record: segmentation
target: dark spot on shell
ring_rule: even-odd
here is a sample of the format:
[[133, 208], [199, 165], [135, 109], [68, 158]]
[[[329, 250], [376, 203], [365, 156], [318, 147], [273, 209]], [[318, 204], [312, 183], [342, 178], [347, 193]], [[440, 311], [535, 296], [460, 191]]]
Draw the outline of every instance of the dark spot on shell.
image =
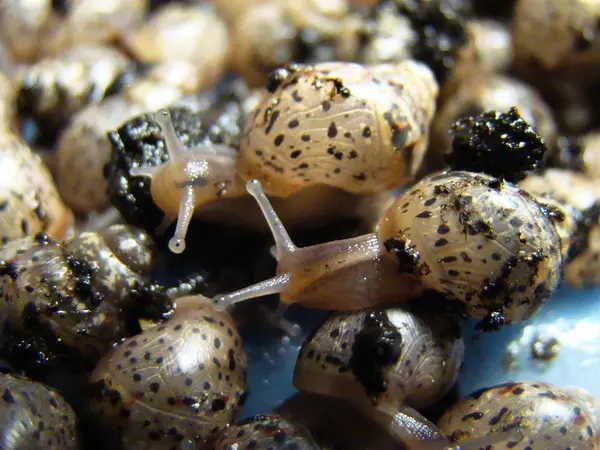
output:
[[269, 118], [269, 122], [268, 125], [265, 130], [265, 135], [268, 135], [271, 131], [277, 120], [280, 114], [279, 111], [273, 111]]
[[328, 101], [323, 101], [321, 104], [324, 112], [328, 112], [331, 107], [331, 103]]
[[220, 398], [216, 398], [218, 399], [214, 399], [211, 406], [212, 411], [220, 411], [224, 409], [225, 409], [226, 404], [224, 400]]
[[311, 140], [311, 139], [310, 135], [307, 135], [305, 134], [301, 136], [302, 141], [306, 142], [310, 142]]
[[416, 215], [417, 218], [428, 218], [432, 217], [432, 213], [429, 211], [424, 211]]
[[291, 151], [290, 156], [293, 160], [294, 159], [298, 158], [301, 154], [302, 152], [300, 150], [296, 150], [292, 152]]
[[299, 125], [299, 121], [297, 119], [293, 119], [288, 123], [288, 127], [289, 129], [293, 129], [297, 127]]
[[279, 134], [274, 140], [274, 145], [277, 147], [281, 145], [284, 141], [285, 137], [283, 134]]
[[447, 234], [450, 230], [448, 226], [444, 224], [442, 224], [438, 227], [437, 232], [437, 233], [443, 235]]
[[337, 135], [337, 128], [334, 122], [331, 122], [330, 126], [329, 126], [327, 134], [329, 138], [335, 138]]
[[372, 134], [369, 126], [365, 126], [363, 129], [362, 136], [366, 138], [370, 138]]

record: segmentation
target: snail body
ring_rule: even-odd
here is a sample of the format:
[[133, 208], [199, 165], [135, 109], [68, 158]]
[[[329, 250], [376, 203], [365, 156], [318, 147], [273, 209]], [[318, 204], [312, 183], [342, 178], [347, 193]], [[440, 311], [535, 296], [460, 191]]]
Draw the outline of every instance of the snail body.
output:
[[457, 323], [451, 317], [425, 311], [415, 312], [398, 308], [381, 309], [333, 313], [304, 344], [300, 351], [294, 374], [294, 384], [300, 390], [343, 398], [360, 406], [370, 408], [374, 406], [382, 411], [397, 411], [403, 404], [418, 409], [428, 406], [443, 397], [450, 389], [456, 380], [464, 355], [464, 346]]
[[73, 231], [74, 218], [72, 213], [62, 201], [49, 171], [38, 154], [34, 153], [19, 136], [8, 130], [3, 130], [0, 134], [0, 170], [3, 174], [0, 184], [0, 239], [3, 244], [10, 240], [34, 235], [40, 232], [45, 233], [56, 239], [62, 239], [71, 235]]
[[168, 110], [160, 110], [155, 117], [165, 137], [169, 160], [157, 166], [132, 168], [131, 176], [142, 176], [151, 178], [152, 197], [165, 215], [165, 225], [170, 224], [177, 217], [177, 227], [168, 247], [177, 254], [185, 249], [185, 234], [196, 207], [214, 199], [243, 196], [245, 180], [256, 176], [265, 183], [267, 193], [276, 197], [288, 197], [304, 188], [323, 185], [358, 195], [375, 194], [400, 185], [412, 179], [422, 160], [427, 143], [427, 129], [435, 108], [437, 85], [430, 71], [424, 65], [411, 61], [394, 65], [383, 65], [370, 68], [351, 63], [333, 63], [274, 71], [268, 85], [273, 92], [265, 96], [250, 116], [240, 146], [239, 154], [227, 146], [208, 143], [195, 149], [185, 151], [175, 131]]
[[90, 400], [89, 411], [100, 416], [116, 430], [127, 449], [147, 448], [148, 443], [174, 446], [185, 440], [206, 440], [235, 420], [244, 401], [247, 390], [247, 363], [239, 335], [229, 314], [214, 311], [208, 298], [198, 296], [177, 298], [176, 311], [168, 321], [150, 328], [138, 335], [124, 340], [100, 361], [88, 379], [97, 389], [98, 394]]
[[597, 449], [598, 422], [596, 402], [590, 394], [578, 388], [564, 388], [541, 382], [518, 382], [493, 386], [478, 391], [459, 401], [443, 414], [438, 423], [441, 430], [460, 446], [462, 441], [472, 438], [492, 437], [496, 433], [520, 427], [523, 435], [520, 439], [511, 442], [510, 448], [517, 450], [531, 449], [562, 450], [566, 448], [589, 449]]
[[154, 246], [148, 234], [128, 226], [116, 225], [97, 232], [85, 232], [60, 244], [41, 234], [34, 238], [11, 241], [0, 249], [2, 298], [3, 306], [0, 317], [11, 328], [28, 330], [35, 333], [48, 332], [54, 338], [95, 360], [124, 334], [124, 322], [121, 312], [129, 298], [130, 291], [141, 287], [148, 282], [154, 265]]
[[296, 248], [256, 180], [249, 180], [247, 189], [257, 200], [275, 237], [278, 264], [276, 277], [230, 294], [216, 296], [213, 300], [217, 308], [225, 308], [234, 303], [263, 295], [279, 293], [282, 304], [297, 302], [309, 307], [338, 310], [350, 310], [382, 304], [401, 302], [418, 296], [428, 289], [434, 290], [448, 298], [463, 314], [486, 319], [480, 325], [486, 328], [487, 320], [500, 318], [507, 323], [523, 321], [531, 317], [560, 285], [563, 265], [560, 239], [546, 211], [526, 193], [511, 184], [486, 175], [469, 172], [451, 171], [436, 173], [424, 178], [398, 197], [382, 216], [376, 233], [304, 248]]
[[5, 450], [79, 450], [79, 444], [76, 426], [77, 420], [74, 412], [68, 403], [54, 390], [42, 384], [23, 377], [7, 374], [0, 374], [0, 391], [3, 395], [0, 399], [0, 446]]
[[[258, 415], [226, 428], [213, 445], [208, 446], [206, 450], [229, 450], [233, 448], [251, 448], [258, 450], [280, 449], [285, 450], [321, 450], [310, 434], [303, 426], [289, 421], [276, 415]], [[207, 447], [198, 447], [199, 450]]]

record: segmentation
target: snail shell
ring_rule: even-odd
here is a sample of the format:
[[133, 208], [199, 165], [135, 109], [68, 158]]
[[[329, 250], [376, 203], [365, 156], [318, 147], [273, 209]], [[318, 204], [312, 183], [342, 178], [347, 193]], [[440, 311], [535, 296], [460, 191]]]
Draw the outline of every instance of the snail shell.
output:
[[216, 9], [210, 5], [194, 5], [168, 4], [156, 11], [145, 25], [131, 33], [125, 35], [125, 45], [138, 61], [162, 65], [161, 70], [181, 79], [179, 83], [186, 93], [195, 92], [213, 84], [221, 77], [228, 62], [230, 46], [228, 28]]
[[81, 45], [69, 49], [57, 57], [41, 59], [26, 69], [20, 77], [17, 102], [20, 113], [37, 119], [41, 125], [52, 131], [62, 126], [75, 113], [88, 104], [100, 101], [112, 88], [118, 86], [119, 82], [132, 68], [130, 61], [126, 56], [115, 48], [97, 45]]
[[3, 175], [0, 185], [0, 236], [2, 243], [21, 237], [32, 236], [40, 232], [45, 233], [56, 239], [63, 239], [71, 234], [74, 221], [73, 213], [66, 207], [60, 198], [50, 173], [42, 161], [39, 155], [33, 153], [19, 136], [9, 131], [1, 131], [0, 136], [0, 171]]
[[598, 40], [596, 36], [597, 23], [600, 13], [597, 0], [518, 0], [513, 10], [512, 26], [514, 55], [516, 60], [527, 63], [533, 60], [539, 63], [545, 68], [550, 69], [582, 61], [598, 61]]
[[379, 239], [388, 256], [395, 256], [402, 271], [412, 273], [426, 288], [433, 289], [462, 304], [465, 314], [478, 318], [484, 317], [495, 311], [501, 312], [507, 323], [522, 321], [532, 316], [561, 284], [563, 264], [560, 239], [554, 226], [546, 211], [526, 193], [511, 184], [482, 174], [457, 171], [437, 173], [423, 179], [400, 197], [385, 213], [379, 223]]
[[476, 64], [478, 70], [490, 73], [504, 72], [509, 68], [512, 61], [512, 44], [511, 35], [509, 27], [502, 22], [490, 19], [473, 19], [468, 21], [467, 27], [473, 39]]
[[541, 382], [519, 382], [499, 385], [480, 390], [459, 401], [443, 414], [438, 423], [441, 430], [458, 443], [469, 438], [491, 436], [495, 433], [518, 427], [522, 429], [523, 439], [517, 442], [510, 442], [507, 446], [515, 450], [534, 450], [595, 449], [599, 448], [597, 440], [598, 431], [597, 406], [591, 395], [580, 389], [564, 388]]
[[294, 385], [301, 390], [343, 398], [354, 402], [380, 405], [395, 411], [402, 405], [408, 405], [418, 409], [429, 405], [442, 398], [454, 384], [464, 357], [464, 346], [457, 323], [453, 319], [438, 312], [428, 311], [413, 312], [397, 308], [333, 313], [304, 344], [300, 352], [294, 373]]
[[109, 162], [111, 149], [110, 143], [106, 137], [107, 132], [123, 123], [128, 119], [142, 112], [142, 108], [120, 96], [118, 96], [87, 106], [73, 117], [69, 125], [63, 132], [58, 142], [57, 159], [57, 184], [62, 197], [69, 207], [77, 213], [85, 213], [91, 211], [101, 211], [108, 206], [107, 184], [103, 173], [105, 165]]
[[43, 235], [37, 235], [36, 240], [28, 239], [15, 240], [4, 245], [0, 251], [0, 268], [3, 306], [0, 317], [12, 327], [46, 331], [70, 347], [78, 349], [86, 356], [96, 359], [124, 334], [124, 320], [121, 316], [121, 309], [125, 306], [130, 291], [148, 282], [150, 274], [154, 266], [153, 244], [149, 236], [141, 231], [124, 225], [116, 225], [100, 231], [83, 233], [60, 244]]
[[237, 330], [229, 314], [214, 311], [208, 299], [200, 296], [178, 298], [175, 314], [166, 322], [151, 328], [134, 337], [126, 339], [100, 361], [88, 379], [98, 390], [98, 395], [90, 401], [90, 410], [104, 422], [112, 425], [128, 449], [144, 449], [151, 443], [174, 446], [186, 439], [205, 440], [217, 433], [236, 418], [245, 398], [247, 390], [247, 360]]
[[502, 75], [492, 75], [488, 74], [482, 77], [473, 77], [459, 88], [441, 107], [433, 122], [431, 134], [431, 150], [428, 154], [424, 170], [420, 173], [425, 174], [444, 167], [444, 154], [451, 146], [452, 138], [449, 131], [454, 123], [460, 118], [479, 114], [488, 111], [507, 111], [514, 106], [518, 112], [536, 131], [544, 140], [547, 146], [551, 149], [556, 140], [557, 128], [551, 110], [545, 103], [540, 94], [532, 87], [516, 79]]
[[77, 420], [74, 412], [70, 406], [59, 394], [49, 387], [22, 377], [9, 374], [0, 374], [0, 442], [3, 450], [17, 450], [21, 449], [36, 450], [78, 450], [79, 446], [76, 426]]
[[208, 446], [208, 448], [199, 446], [198, 449], [215, 450], [228, 450], [238, 448], [248, 448], [258, 450], [272, 450], [276, 449], [287, 450], [318, 450], [322, 449], [314, 441], [307, 429], [303, 426], [289, 421], [276, 415], [258, 415], [226, 428], [213, 445]]
[[281, 71], [273, 73], [270, 83], [272, 94], [265, 97], [250, 116], [240, 146], [238, 169], [244, 179], [257, 178], [264, 185], [267, 193], [278, 196], [287, 196], [306, 186], [320, 183], [344, 189], [355, 194], [373, 193], [394, 187], [410, 180], [421, 164], [428, 141], [428, 127], [434, 113], [438, 87], [431, 72], [425, 65], [411, 60], [392, 65], [364, 66], [353, 63], [325, 63], [312, 66], [298, 66], [285, 71], [283, 78], [277, 78]]

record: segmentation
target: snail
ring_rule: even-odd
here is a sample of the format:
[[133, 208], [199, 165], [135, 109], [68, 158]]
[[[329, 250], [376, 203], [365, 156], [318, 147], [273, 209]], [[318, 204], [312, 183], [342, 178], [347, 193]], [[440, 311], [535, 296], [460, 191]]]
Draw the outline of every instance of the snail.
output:
[[224, 450], [248, 448], [258, 450], [318, 450], [322, 449], [314, 441], [309, 432], [301, 425], [292, 422], [276, 415], [259, 415], [244, 420], [238, 424], [227, 427], [220, 435], [214, 444], [205, 447], [199, 446], [197, 450]]
[[[140, 230], [125, 225], [115, 225], [99, 231], [83, 233], [59, 243], [40, 233], [34, 238], [21, 239], [9, 242], [0, 249], [0, 277], [3, 307], [0, 312], [0, 322], [7, 324], [11, 329], [21, 329], [46, 337], [50, 337], [71, 348], [78, 350], [92, 361], [97, 360], [112, 344], [123, 336], [125, 331], [125, 319], [122, 313], [136, 298], [136, 293], [150, 283], [150, 275], [154, 265], [154, 245], [149, 236]], [[172, 312], [172, 304], [168, 297], [157, 295], [155, 299], [151, 296], [143, 297], [144, 301], [156, 300], [156, 307], [165, 317]]]
[[149, 0], [112, 0], [101, 5], [93, 0], [79, 0], [68, 2], [53, 2], [53, 4], [63, 4], [60, 13], [63, 18], [54, 28], [47, 41], [43, 45], [44, 53], [48, 55], [56, 55], [70, 47], [83, 44], [111, 44], [119, 40], [120, 35], [131, 29], [135, 29], [143, 23], [148, 6]]
[[401, 408], [392, 414], [377, 413], [373, 410], [369, 412], [353, 408], [352, 404], [335, 398], [300, 392], [286, 401], [277, 410], [284, 418], [306, 426], [322, 449], [333, 449], [362, 450], [366, 448], [389, 450], [401, 448], [408, 450], [476, 450], [496, 448], [495, 445], [523, 436], [519, 429], [510, 430], [505, 433], [483, 438], [474, 438], [455, 445], [441, 432], [437, 426], [414, 409], [408, 408]]
[[100, 361], [88, 378], [96, 393], [89, 401], [88, 410], [105, 424], [110, 424], [127, 449], [147, 448], [148, 444], [159, 444], [171, 449], [185, 440], [202, 441], [214, 436], [227, 425], [234, 422], [245, 399], [248, 387], [246, 358], [239, 335], [229, 314], [215, 311], [206, 297], [199, 295], [177, 298], [175, 313], [166, 322], [147, 329], [138, 335], [124, 340]]
[[564, 169], [550, 168], [539, 174], [529, 174], [524, 180], [519, 183], [520, 187], [534, 195], [538, 201], [544, 204], [553, 211], [552, 215], [563, 246], [563, 258], [566, 264], [564, 278], [567, 283], [577, 286], [590, 286], [600, 283], [600, 268], [599, 264], [600, 252], [600, 224], [599, 220], [600, 210], [600, 185], [594, 180], [574, 171]]
[[212, 144], [185, 151], [175, 131], [168, 110], [161, 110], [154, 116], [165, 137], [169, 160], [157, 166], [131, 168], [130, 175], [151, 178], [152, 199], [165, 214], [165, 226], [178, 218], [174, 236], [168, 244], [172, 252], [181, 253], [185, 248], [185, 234], [197, 206], [218, 198], [234, 198], [244, 195], [244, 180], [256, 177], [265, 183], [267, 193], [279, 197], [288, 197], [307, 187], [323, 185], [344, 190], [355, 195], [375, 194], [398, 186], [412, 179], [423, 158], [428, 139], [427, 128], [435, 109], [437, 85], [427, 67], [411, 60], [395, 65], [367, 67], [352, 63], [333, 63], [284, 69], [273, 72], [268, 84], [271, 94], [265, 97], [251, 114], [241, 141], [239, 154], [226, 146]]
[[514, 6], [512, 20], [513, 48], [515, 59], [525, 63], [534, 61], [546, 69], [552, 69], [580, 62], [597, 62], [598, 40], [596, 35], [597, 23], [599, 16], [598, 3], [594, 0], [518, 0]]
[[489, 73], [496, 73], [508, 71], [512, 61], [512, 46], [511, 35], [509, 27], [500, 21], [489, 19], [472, 19], [467, 22], [467, 27], [473, 39], [477, 70]]
[[223, 16], [231, 26], [235, 25], [238, 18], [249, 9], [254, 8], [269, 0], [213, 0], [213, 2]]
[[110, 92], [119, 88], [119, 84], [125, 79], [133, 69], [132, 63], [123, 53], [112, 47], [83, 44], [66, 50], [57, 57], [48, 57], [40, 60], [23, 71], [19, 78], [17, 103], [20, 114], [32, 117], [45, 129], [54, 132], [66, 123], [72, 115], [88, 104], [97, 102]]
[[19, 62], [32, 62], [39, 57], [42, 51], [43, 42], [50, 36], [53, 30], [61, 20], [60, 11], [55, 8], [57, 3], [50, 0], [35, 0], [24, 2], [20, 0], [1, 0], [0, 5], [0, 36], [15, 60]]
[[278, 261], [276, 277], [234, 292], [212, 298], [216, 308], [221, 309], [250, 298], [279, 293], [282, 305], [298, 302], [305, 306], [336, 310], [350, 310], [416, 298], [429, 288], [445, 296], [466, 315], [484, 319], [478, 326], [484, 329], [493, 329], [502, 324], [528, 320], [561, 284], [563, 264], [560, 239], [546, 211], [526, 193], [510, 183], [482, 174], [460, 171], [436, 172], [421, 180], [397, 198], [380, 219], [377, 232], [353, 238], [301, 248], [295, 246], [262, 190], [260, 182], [251, 179], [247, 184], [248, 192], [255, 197], [272, 231], [276, 245], [273, 251]]
[[450, 389], [456, 380], [464, 355], [464, 346], [458, 325], [452, 318], [430, 310], [414, 310], [395, 308], [379, 308], [352, 312], [337, 312], [330, 315], [325, 321], [304, 343], [300, 351], [294, 373], [294, 386], [300, 390], [343, 398], [361, 407], [373, 408], [374, 404], [378, 410], [395, 412], [402, 404], [421, 409], [441, 399]]
[[519, 113], [536, 131], [544, 140], [547, 146], [552, 149], [557, 137], [557, 129], [551, 109], [547, 106], [539, 93], [531, 86], [519, 80], [503, 75], [486, 75], [482, 77], [471, 77], [470, 81], [463, 84], [453, 96], [442, 105], [433, 122], [431, 134], [431, 146], [421, 174], [440, 169], [444, 166], [444, 154], [451, 146], [451, 136], [448, 132], [456, 121], [461, 118], [491, 110], [506, 111], [515, 106]]
[[252, 87], [263, 86], [271, 72], [291, 62], [311, 64], [329, 61], [354, 61], [360, 45], [360, 36], [363, 26], [361, 17], [346, 0], [300, 0], [293, 2], [278, 0], [262, 1], [257, 5], [240, 12], [232, 27], [232, 45], [236, 50], [232, 55], [232, 67]]
[[0, 377], [0, 446], [5, 450], [29, 449], [34, 450], [79, 450], [79, 441], [76, 427], [77, 419], [71, 406], [53, 389], [45, 385], [20, 376], [2, 373]]
[[511, 441], [507, 446], [515, 450], [536, 449], [552, 450], [577, 449], [598, 449], [598, 424], [596, 400], [586, 391], [580, 388], [560, 387], [541, 382], [526, 381], [496, 385], [478, 391], [459, 401], [443, 414], [438, 423], [441, 430], [460, 446], [462, 441], [475, 437], [479, 438], [492, 437], [497, 433], [520, 427], [523, 435], [519, 440]]
[[171, 80], [171, 85], [181, 85], [184, 93], [193, 93], [213, 84], [221, 77], [228, 63], [230, 49], [229, 34], [226, 24], [212, 4], [198, 5], [185, 5], [173, 3], [164, 6], [155, 11], [148, 22], [138, 29], [124, 35], [124, 44], [137, 60], [147, 63], [159, 64], [160, 68]]
[[61, 199], [50, 173], [39, 155], [32, 152], [22, 139], [11, 131], [5, 129], [0, 132], [0, 171], [2, 175], [0, 186], [0, 239], [3, 244], [10, 240], [34, 235], [39, 232], [45, 233], [56, 239], [62, 239], [72, 234], [74, 221], [73, 213], [67, 208]]
[[80, 214], [92, 211], [102, 211], [108, 206], [107, 183], [103, 174], [104, 166], [109, 162], [111, 149], [106, 133], [132, 117], [142, 112], [142, 108], [120, 96], [116, 96], [97, 103], [91, 104], [75, 114], [67, 128], [62, 132], [57, 145], [56, 159], [57, 185], [63, 199], [73, 211]]

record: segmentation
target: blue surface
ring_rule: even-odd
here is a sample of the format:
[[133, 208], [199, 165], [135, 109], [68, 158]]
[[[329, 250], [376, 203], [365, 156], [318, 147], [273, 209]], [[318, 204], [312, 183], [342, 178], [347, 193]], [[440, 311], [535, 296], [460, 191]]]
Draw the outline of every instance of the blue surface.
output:
[[[600, 383], [596, 382], [600, 370], [600, 288], [578, 290], [564, 286], [542, 309], [533, 319], [524, 323], [505, 327], [498, 332], [488, 333], [474, 332], [475, 321], [463, 321], [462, 326], [466, 349], [465, 363], [459, 378], [459, 392], [461, 396], [488, 385], [513, 380], [534, 380], [545, 381], [560, 385], [576, 385], [587, 389], [600, 399]], [[293, 372], [298, 352], [303, 340], [324, 314], [320, 311], [312, 311], [293, 305], [285, 316], [302, 324], [302, 335], [292, 340], [283, 337], [282, 333], [271, 327], [248, 327], [242, 330], [249, 359], [251, 391], [242, 417], [270, 411], [296, 392], [292, 384]], [[558, 354], [552, 361], [540, 361], [531, 357], [531, 345], [536, 333], [549, 333], [559, 340]], [[510, 353], [514, 364], [509, 368], [506, 363]]]

